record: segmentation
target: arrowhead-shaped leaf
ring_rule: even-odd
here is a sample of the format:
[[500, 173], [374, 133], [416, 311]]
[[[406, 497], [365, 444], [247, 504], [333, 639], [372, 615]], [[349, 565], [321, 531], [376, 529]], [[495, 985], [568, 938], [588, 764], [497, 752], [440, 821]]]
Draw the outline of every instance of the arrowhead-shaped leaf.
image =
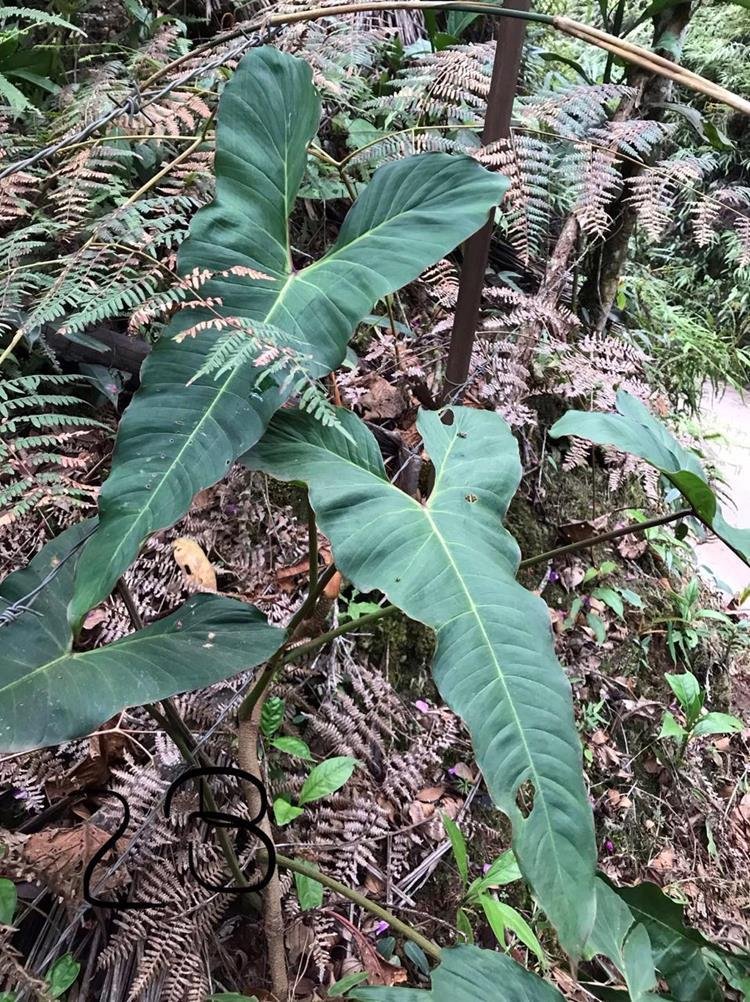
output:
[[[307, 147], [318, 126], [320, 103], [305, 62], [266, 46], [246, 54], [220, 100], [216, 146], [216, 196], [214, 202], [197, 213], [177, 260], [181, 276], [205, 268], [215, 277], [200, 288], [202, 298], [215, 302], [211, 309], [186, 305], [176, 316], [143, 367], [141, 387], [122, 419], [111, 474], [100, 495], [100, 528], [88, 545], [88, 559], [82, 567], [70, 613], [73, 624], [108, 594], [147, 536], [182, 517], [195, 493], [220, 479], [234, 459], [257, 441], [283, 396], [274, 389], [258, 390], [263, 370], [247, 360], [190, 382], [202, 368], [219, 334], [211, 329], [177, 342], [177, 336], [203, 322], [231, 316], [286, 337], [311, 376], [320, 377], [343, 362], [349, 336], [378, 299], [406, 284], [479, 228], [506, 191], [506, 179], [487, 172], [473, 159], [431, 153], [392, 163], [379, 169], [346, 218], [334, 246], [322, 259], [298, 271], [293, 266], [287, 221], [305, 168]], [[239, 267], [264, 273], [271, 281], [236, 273]]]
[[681, 492], [700, 520], [731, 548], [739, 558], [750, 566], [750, 529], [741, 529], [730, 526], [717, 504], [716, 496], [710, 486], [706, 474], [696, 456], [678, 442], [668, 429], [652, 414], [644, 404], [621, 389], [616, 398], [618, 414], [575, 411], [569, 411], [551, 427], [550, 433], [553, 437], [574, 436], [602, 445], [608, 445], [637, 456], [654, 466]]
[[[471, 733], [475, 752], [492, 797], [513, 823], [513, 847], [522, 871], [569, 951], [580, 951], [594, 922], [594, 871], [596, 855], [591, 812], [582, 779], [581, 751], [573, 719], [570, 686], [555, 656], [546, 605], [515, 581], [520, 549], [501, 523], [521, 476], [517, 445], [507, 425], [497, 414], [454, 407], [450, 426], [435, 412], [422, 412], [417, 424], [435, 468], [435, 487], [425, 506], [395, 488], [387, 479], [376, 441], [356, 415], [342, 410], [337, 415], [351, 442], [337, 429], [325, 428], [300, 412], [277, 413], [263, 439], [242, 461], [281, 479], [306, 481], [321, 529], [331, 541], [337, 565], [364, 593], [377, 588], [410, 617], [433, 627], [438, 637], [433, 672], [442, 697], [464, 719]], [[518, 789], [527, 782], [533, 787], [533, 806], [527, 816], [517, 804]]]
[[408, 989], [358, 986], [350, 991], [349, 997], [364, 1002], [500, 1002], [563, 1002], [563, 998], [556, 989], [503, 954], [469, 945], [463, 945], [442, 951], [440, 965], [433, 973], [431, 991]]
[[211, 595], [196, 596], [168, 617], [103, 648], [74, 654], [66, 612], [72, 589], [77, 556], [63, 559], [83, 538], [93, 523], [80, 523], [49, 542], [26, 568], [9, 576], [0, 588], [0, 612], [30, 593], [57, 567], [57, 573], [36, 595], [29, 610], [0, 630], [0, 753], [16, 753], [84, 736], [122, 708], [150, 702], [216, 682], [267, 660], [284, 641], [283, 630], [269, 626], [262, 615], [249, 605]]

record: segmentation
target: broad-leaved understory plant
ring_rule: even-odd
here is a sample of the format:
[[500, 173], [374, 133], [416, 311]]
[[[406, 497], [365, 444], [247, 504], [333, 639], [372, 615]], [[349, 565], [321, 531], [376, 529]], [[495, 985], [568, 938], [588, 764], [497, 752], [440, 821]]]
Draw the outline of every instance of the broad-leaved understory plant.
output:
[[[180, 306], [143, 368], [140, 388], [121, 420], [111, 473], [99, 498], [99, 517], [68, 529], [0, 587], [0, 748], [6, 753], [22, 752], [84, 736], [125, 706], [150, 705], [192, 765], [201, 760], [169, 697], [265, 665], [239, 710], [239, 757], [242, 768], [257, 769], [259, 732], [282, 751], [305, 758], [306, 746], [276, 738], [267, 692], [281, 667], [341, 633], [399, 611], [435, 631], [434, 679], [444, 701], [465, 721], [488, 792], [512, 825], [512, 851], [485, 880], [468, 884], [467, 847], [459, 830], [446, 822], [466, 891], [458, 927], [470, 938], [472, 910], [482, 909], [499, 936], [509, 924], [543, 961], [544, 955], [530, 926], [491, 894], [498, 881], [523, 878], [571, 959], [605, 955], [620, 973], [630, 1002], [657, 998], [658, 975], [677, 999], [720, 1000], [715, 968], [726, 956], [682, 924], [681, 910], [652, 885], [617, 890], [597, 876], [593, 818], [584, 782], [570, 687], [554, 652], [546, 604], [516, 581], [521, 554], [503, 521], [522, 475], [518, 447], [508, 426], [498, 414], [460, 406], [421, 412], [416, 423], [435, 475], [425, 504], [390, 482], [376, 440], [361, 419], [346, 409], [305, 407], [311, 385], [343, 363], [349, 337], [377, 301], [405, 285], [475, 232], [502, 198], [508, 182], [468, 157], [429, 152], [378, 169], [345, 218], [335, 244], [317, 261], [298, 267], [287, 225], [321, 112], [307, 63], [266, 46], [246, 55], [222, 95], [218, 117], [215, 200], [197, 213], [179, 254]], [[383, 598], [365, 617], [291, 644], [292, 633], [315, 609], [331, 570], [319, 574], [317, 553], [311, 552], [310, 594], [286, 631], [272, 625], [253, 606], [215, 594], [195, 595], [176, 612], [98, 650], [79, 650], [76, 639], [84, 616], [110, 594], [149, 536], [182, 518], [196, 493], [218, 481], [236, 460], [275, 479], [305, 484], [316, 523], [330, 542], [336, 569], [361, 592]], [[630, 451], [657, 467], [684, 496], [698, 518], [750, 563], [750, 533], [728, 525], [699, 464], [640, 403], [621, 392], [618, 415], [570, 412], [551, 430]], [[350, 997], [408, 1002], [424, 997], [453, 1002], [498, 999], [559, 1000], [558, 990], [505, 955], [468, 944], [441, 950], [395, 919], [391, 925], [439, 961], [430, 991], [355, 986]], [[273, 806], [279, 826], [347, 780], [355, 764], [348, 759], [315, 767], [295, 804], [282, 798]], [[348, 892], [308, 863], [278, 855], [280, 864], [296, 872], [299, 891], [319, 901], [324, 886]], [[264, 906], [270, 915], [275, 889], [264, 890]], [[271, 961], [275, 992], [284, 979]], [[702, 721], [689, 718], [687, 732], [696, 733]], [[356, 895], [362, 907], [379, 907]]]

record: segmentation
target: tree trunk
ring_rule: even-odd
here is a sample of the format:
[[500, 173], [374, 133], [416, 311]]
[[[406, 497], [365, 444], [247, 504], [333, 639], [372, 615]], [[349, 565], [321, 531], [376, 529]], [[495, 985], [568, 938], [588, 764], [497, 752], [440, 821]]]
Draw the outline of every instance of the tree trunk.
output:
[[[636, 212], [629, 200], [631, 189], [629, 181], [643, 173], [644, 167], [627, 160], [622, 169], [622, 175], [625, 183], [620, 194], [610, 207], [611, 224], [602, 242], [597, 245], [593, 258], [593, 266], [581, 292], [582, 307], [587, 311], [590, 328], [600, 334], [604, 330], [614, 303], [621, 276], [625, 268], [630, 240], [636, 221]], [[623, 101], [614, 116], [615, 121], [627, 120], [636, 116], [657, 119], [661, 116], [661, 109], [657, 106], [670, 99], [673, 85], [667, 78], [651, 74], [643, 69], [633, 66], [628, 81], [635, 89], [635, 94]], [[667, 9], [654, 19], [654, 49], [662, 56], [672, 59], [673, 53], [665, 50], [662, 44], [668, 40], [671, 48], [680, 48], [691, 14], [690, 1]]]

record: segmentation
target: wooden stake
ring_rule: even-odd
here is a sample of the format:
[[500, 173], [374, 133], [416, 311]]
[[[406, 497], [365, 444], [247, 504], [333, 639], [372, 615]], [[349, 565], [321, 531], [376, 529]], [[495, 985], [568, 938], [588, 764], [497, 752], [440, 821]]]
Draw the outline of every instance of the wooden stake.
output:
[[[443, 401], [460, 397], [468, 377], [494, 223], [494, 209], [486, 224], [465, 243], [458, 295], [442, 397]], [[482, 139], [484, 145], [510, 136], [510, 125], [514, 98], [516, 93], [526, 22], [521, 19], [500, 19], [497, 30], [497, 42]], [[530, 0], [506, 0], [505, 8], [525, 12], [529, 10]]]

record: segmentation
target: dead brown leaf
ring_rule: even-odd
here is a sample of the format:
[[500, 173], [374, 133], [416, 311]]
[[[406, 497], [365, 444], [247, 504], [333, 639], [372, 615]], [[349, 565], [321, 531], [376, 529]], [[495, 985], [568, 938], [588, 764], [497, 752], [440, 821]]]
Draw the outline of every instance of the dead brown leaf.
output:
[[474, 783], [476, 777], [476, 772], [473, 767], [463, 762], [460, 762], [452, 767], [452, 774], [468, 782]]
[[605, 530], [608, 517], [606, 514], [598, 518], [591, 520], [573, 521], [559, 526], [559, 535], [562, 542], [580, 542], [600, 533]]
[[408, 403], [402, 390], [375, 372], [368, 380], [368, 387], [360, 399], [364, 417], [367, 420], [395, 419], [401, 415], [407, 407]]
[[420, 824], [433, 816], [435, 812], [435, 804], [429, 803], [424, 803], [416, 799], [409, 807], [408, 814], [411, 824]]
[[90, 630], [108, 619], [108, 613], [103, 607], [97, 607], [99, 608], [92, 609], [86, 616], [83, 622], [83, 629]]
[[648, 541], [639, 535], [634, 534], [622, 537], [616, 542], [616, 547], [620, 555], [626, 559], [637, 559], [644, 555], [648, 547]]
[[665, 874], [674, 868], [675, 862], [675, 852], [671, 847], [667, 847], [650, 860], [647, 867], [658, 874]]
[[380, 985], [391, 986], [405, 982], [407, 978], [406, 969], [389, 964], [377, 951], [373, 943], [350, 921], [332, 910], [325, 909], [326, 913], [346, 928], [354, 939], [364, 968], [367, 972], [369, 983], [373, 985]]
[[[93, 856], [110, 839], [110, 833], [92, 824], [88, 823], [68, 828], [49, 828], [25, 837], [21, 851], [21, 860], [38, 879], [43, 879], [50, 889], [63, 896], [76, 896], [81, 893], [83, 872]], [[127, 872], [121, 868], [108, 882], [108, 888], [118, 886], [127, 879]]]
[[435, 786], [433, 787], [426, 787], [419, 791], [416, 796], [416, 799], [424, 803], [432, 803], [438, 801], [445, 793], [445, 786]]

